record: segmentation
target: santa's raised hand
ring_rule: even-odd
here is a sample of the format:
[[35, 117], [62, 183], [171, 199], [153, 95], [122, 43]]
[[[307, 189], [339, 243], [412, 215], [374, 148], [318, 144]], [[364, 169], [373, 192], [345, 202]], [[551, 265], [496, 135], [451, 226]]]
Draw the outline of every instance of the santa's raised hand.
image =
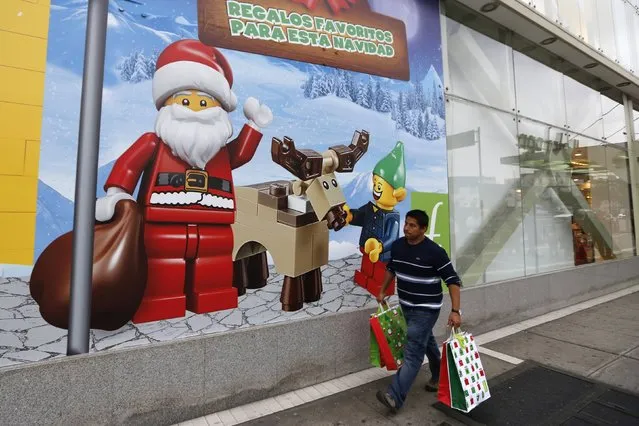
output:
[[244, 113], [249, 122], [252, 127], [257, 127], [259, 131], [259, 129], [266, 127], [272, 122], [273, 118], [273, 114], [271, 110], [268, 106], [262, 104], [256, 99], [250, 96], [246, 101], [244, 105]]

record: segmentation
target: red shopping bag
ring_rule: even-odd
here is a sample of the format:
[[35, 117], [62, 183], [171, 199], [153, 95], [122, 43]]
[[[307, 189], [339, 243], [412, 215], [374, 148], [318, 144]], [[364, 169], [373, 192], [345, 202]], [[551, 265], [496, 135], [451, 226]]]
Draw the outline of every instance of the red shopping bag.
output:
[[445, 341], [442, 346], [442, 354], [440, 366], [439, 382], [437, 394], [437, 399], [445, 405], [449, 407], [451, 406], [451, 397], [449, 377], [448, 361], [447, 351], [448, 353], [448, 346], [449, 342]]

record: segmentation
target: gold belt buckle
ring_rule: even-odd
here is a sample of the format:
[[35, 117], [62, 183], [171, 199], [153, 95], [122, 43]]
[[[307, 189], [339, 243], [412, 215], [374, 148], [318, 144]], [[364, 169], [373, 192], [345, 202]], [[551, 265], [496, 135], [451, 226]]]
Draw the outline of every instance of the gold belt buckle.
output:
[[185, 190], [188, 191], [204, 192], [208, 192], [208, 174], [205, 170], [190, 169], [185, 172]]

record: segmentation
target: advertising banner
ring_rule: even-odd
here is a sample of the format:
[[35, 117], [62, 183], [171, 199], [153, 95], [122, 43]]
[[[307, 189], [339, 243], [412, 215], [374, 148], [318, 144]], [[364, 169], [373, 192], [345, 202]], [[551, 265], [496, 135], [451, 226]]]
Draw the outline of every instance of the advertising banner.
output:
[[[194, 0], [139, 2], [110, 0], [97, 186], [91, 317], [91, 352], [113, 349], [375, 306], [371, 288], [377, 288], [392, 242], [403, 235], [404, 215], [413, 207], [423, 208], [432, 216], [431, 237], [448, 250], [447, 168], [439, 6], [436, 0], [318, 0]], [[35, 229], [13, 228], [11, 238], [33, 248], [33, 262], [19, 265], [0, 255], [0, 366], [47, 359], [66, 354], [71, 251], [77, 148], [87, 8], [87, 0], [52, 0], [49, 20], [37, 194], [34, 203]]]

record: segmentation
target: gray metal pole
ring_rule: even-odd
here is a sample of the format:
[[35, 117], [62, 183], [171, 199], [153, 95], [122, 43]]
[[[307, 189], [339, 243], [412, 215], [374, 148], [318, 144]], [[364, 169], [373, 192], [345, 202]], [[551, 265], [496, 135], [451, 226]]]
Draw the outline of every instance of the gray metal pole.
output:
[[109, 0], [88, 0], [88, 8], [80, 118], [75, 194], [72, 271], [71, 278], [71, 294], [67, 355], [88, 353], [90, 324], [95, 214], [96, 188], [104, 69], [108, 6]]

